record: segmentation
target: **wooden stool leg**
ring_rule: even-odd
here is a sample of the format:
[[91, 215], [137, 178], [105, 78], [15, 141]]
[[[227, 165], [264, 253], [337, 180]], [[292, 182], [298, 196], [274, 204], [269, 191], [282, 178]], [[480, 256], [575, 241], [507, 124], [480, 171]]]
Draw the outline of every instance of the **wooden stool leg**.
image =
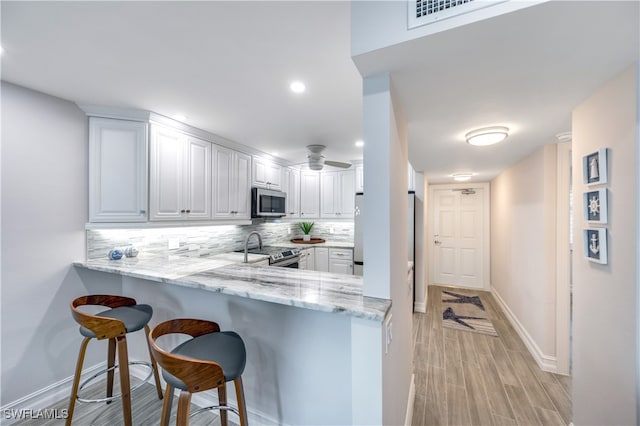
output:
[[85, 338], [81, 344], [79, 353], [77, 363], [72, 389], [68, 411], [68, 416], [66, 420], [66, 426], [70, 426], [72, 419], [74, 411], [76, 401], [80, 378], [81, 374], [87, 346], [91, 338]]
[[158, 398], [161, 399], [163, 398], [161, 386], [159, 377], [157, 364], [155, 359], [152, 354], [149, 339], [150, 329], [148, 325], [145, 325], [145, 332], [148, 350], [153, 370], [153, 372]]
[[125, 335], [117, 337], [118, 358], [120, 374], [120, 383], [123, 412], [124, 424], [126, 426], [132, 426], [131, 404], [130, 385], [127, 344]]
[[[226, 383], [224, 383], [217, 388], [219, 405], [223, 406], [227, 406]], [[221, 426], [226, 426], [229, 424], [227, 423], [228, 417], [228, 413], [226, 409], [222, 409], [218, 411], [220, 412]]]
[[160, 426], [169, 426], [169, 421], [171, 416], [171, 412], [174, 394], [174, 389], [171, 385], [167, 384], [166, 388], [165, 393], [161, 417]]
[[234, 380], [235, 389], [240, 420], [240, 426], [247, 426], [247, 413], [244, 392], [242, 379], [241, 375]]
[[[107, 376], [107, 391], [106, 395], [108, 399], [113, 396], [113, 387], [115, 372], [112, 368], [115, 364], [116, 346], [116, 338], [110, 338], [108, 344], [107, 368], [112, 370], [108, 371]], [[107, 401], [107, 404], [109, 404], [113, 401]]]
[[190, 407], [191, 393], [188, 391], [182, 390], [179, 397], [177, 419], [176, 426], [188, 426], [190, 418]]

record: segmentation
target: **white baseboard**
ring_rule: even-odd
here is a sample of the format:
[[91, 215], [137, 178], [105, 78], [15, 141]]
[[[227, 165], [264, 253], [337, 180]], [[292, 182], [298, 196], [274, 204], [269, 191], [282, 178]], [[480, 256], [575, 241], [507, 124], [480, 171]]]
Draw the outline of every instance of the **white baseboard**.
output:
[[[0, 407], [0, 413], [3, 413], [2, 417], [2, 425], [10, 425], [22, 419], [14, 418], [7, 419], [5, 414], [13, 410], [19, 412], [20, 410], [27, 411], [32, 410], [36, 411], [45, 409], [64, 399], [68, 399], [70, 396], [74, 376], [72, 375], [23, 397], [4, 406]], [[106, 368], [106, 361], [84, 369], [81, 376], [90, 375]]]
[[424, 302], [414, 302], [414, 312], [426, 313], [426, 303]]
[[407, 410], [405, 416], [405, 426], [412, 426], [412, 421], [413, 411], [415, 399], [415, 374], [412, 374], [411, 379], [410, 386], [409, 395], [407, 403]]
[[557, 373], [557, 358], [553, 356], [545, 355], [514, 314], [510, 309], [493, 286], [491, 288], [491, 292], [495, 299], [501, 307], [511, 324], [518, 334], [540, 368], [545, 371], [553, 373]]
[[[278, 421], [268, 415], [259, 411], [247, 408], [248, 424], [253, 424], [271, 426], [283, 425], [290, 426], [286, 424]], [[211, 390], [192, 394], [192, 403], [200, 407], [206, 407], [219, 404], [216, 390]], [[131, 365], [130, 370], [130, 375], [141, 380], [147, 376], [149, 370], [145, 367], [140, 365]], [[227, 392], [229, 405], [237, 407], [237, 402], [235, 399], [235, 392]], [[237, 417], [234, 419], [235, 414], [230, 411], [229, 420], [239, 424], [239, 421]], [[163, 393], [167, 389], [161, 373], [160, 377]], [[147, 381], [154, 385], [153, 376]]]

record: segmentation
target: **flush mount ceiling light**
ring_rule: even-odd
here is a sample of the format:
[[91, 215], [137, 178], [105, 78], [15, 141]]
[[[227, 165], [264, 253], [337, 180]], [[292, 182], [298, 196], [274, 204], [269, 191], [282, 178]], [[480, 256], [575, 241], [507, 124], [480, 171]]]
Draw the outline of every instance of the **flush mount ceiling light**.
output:
[[477, 146], [486, 146], [498, 143], [505, 139], [508, 135], [509, 129], [503, 126], [493, 126], [478, 129], [470, 132], [465, 135], [467, 143]]
[[300, 94], [298, 93], [303, 93], [306, 89], [306, 88], [305, 84], [299, 81], [295, 81], [290, 84], [290, 90], [295, 93]]
[[360, 140], [358, 140], [355, 142], [355, 146], [358, 147], [363, 147], [364, 145], [364, 141]]
[[452, 176], [455, 181], [467, 181], [471, 179], [473, 175], [472, 173], [455, 173], [457, 174], [453, 174]]

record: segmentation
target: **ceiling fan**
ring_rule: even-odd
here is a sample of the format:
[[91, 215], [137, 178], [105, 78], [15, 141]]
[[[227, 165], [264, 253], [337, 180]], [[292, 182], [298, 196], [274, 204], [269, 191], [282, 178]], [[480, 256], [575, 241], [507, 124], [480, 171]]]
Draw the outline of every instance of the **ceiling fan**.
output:
[[322, 170], [325, 165], [341, 168], [348, 168], [352, 166], [351, 163], [328, 160], [326, 160], [324, 155], [321, 153], [326, 149], [326, 145], [308, 145], [307, 148], [309, 152], [307, 156], [308, 161], [308, 165], [311, 170]]

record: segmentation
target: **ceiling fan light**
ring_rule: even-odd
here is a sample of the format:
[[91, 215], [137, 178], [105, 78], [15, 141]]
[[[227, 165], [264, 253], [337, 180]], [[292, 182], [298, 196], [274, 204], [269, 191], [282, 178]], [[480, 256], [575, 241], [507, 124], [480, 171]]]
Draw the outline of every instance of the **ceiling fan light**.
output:
[[494, 126], [492, 127], [487, 127], [474, 130], [465, 135], [466, 140], [470, 145], [481, 146], [489, 146], [500, 142], [507, 138], [509, 131], [508, 127], [500, 126]]

